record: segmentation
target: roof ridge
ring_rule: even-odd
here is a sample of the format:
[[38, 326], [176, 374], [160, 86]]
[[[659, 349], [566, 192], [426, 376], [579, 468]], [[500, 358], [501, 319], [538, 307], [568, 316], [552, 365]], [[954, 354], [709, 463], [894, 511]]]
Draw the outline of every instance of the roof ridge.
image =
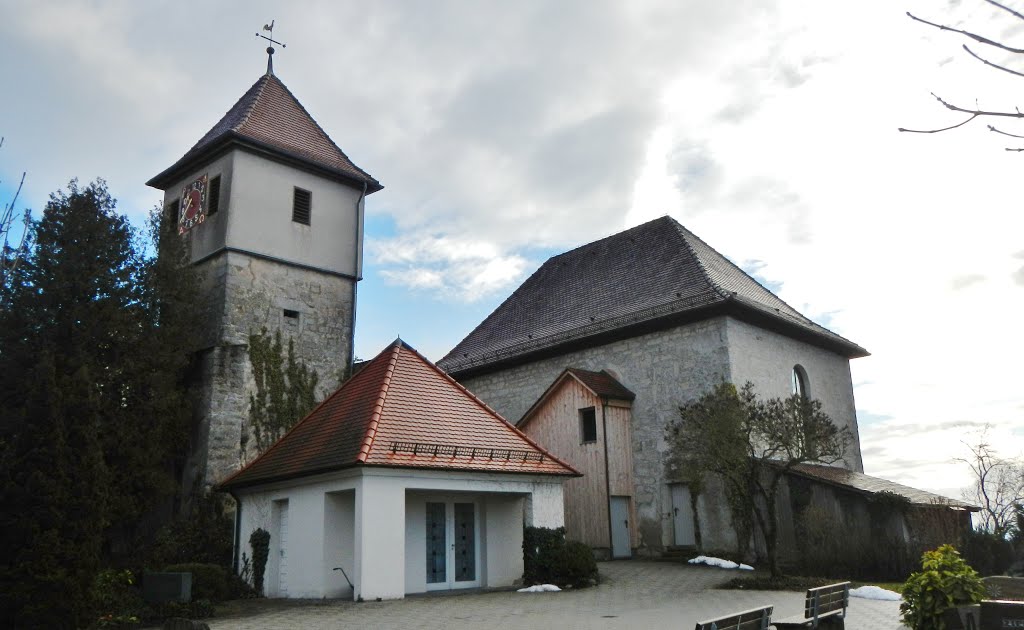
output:
[[402, 343], [393, 343], [392, 355], [389, 360], [387, 369], [383, 378], [379, 396], [370, 419], [362, 445], [356, 457], [357, 463], [365, 463], [374, 442], [394, 370], [402, 347]]
[[[717, 254], [729, 264], [792, 311], [805, 322], [837, 336], [834, 332], [816, 323], [765, 286], [741, 267], [697, 235], [678, 222], [673, 220], [680, 230], [691, 236], [713, 252]], [[721, 288], [708, 274], [703, 262], [698, 255], [694, 252], [684, 235], [683, 240], [686, 244], [687, 248], [691, 251], [707, 277], [710, 284], [714, 287], [727, 299], [733, 299], [740, 297], [737, 292], [729, 291]], [[742, 301], [754, 301], [750, 297]]]
[[523, 439], [530, 445], [551, 459], [577, 475], [581, 474], [576, 468], [554, 455], [546, 449], [535, 442], [495, 410], [479, 398], [463, 385], [457, 381], [415, 349], [410, 346], [408, 347], [414, 354], [446, 380], [453, 384], [506, 428]]
[[237, 133], [239, 129], [247, 123], [266, 88], [267, 84], [271, 78], [277, 78], [272, 74], [264, 74], [255, 84], [259, 86], [254, 96], [250, 100], [243, 115], [238, 123], [229, 129]]
[[690, 254], [700, 269], [705, 279], [711, 288], [723, 298], [727, 300], [732, 298], [735, 294], [735, 292], [725, 290], [715, 282], [701, 258], [693, 248], [686, 237], [687, 234], [693, 236], [706, 246], [710, 248], [708, 244], [694, 234], [673, 218], [668, 217], [683, 245]]
[[301, 102], [281, 80], [275, 75], [269, 75], [273, 77], [300, 109], [309, 119], [315, 127], [338, 152], [350, 163], [352, 167], [371, 180], [377, 181], [361, 168], [356, 165], [319, 124], [315, 118], [311, 115]]

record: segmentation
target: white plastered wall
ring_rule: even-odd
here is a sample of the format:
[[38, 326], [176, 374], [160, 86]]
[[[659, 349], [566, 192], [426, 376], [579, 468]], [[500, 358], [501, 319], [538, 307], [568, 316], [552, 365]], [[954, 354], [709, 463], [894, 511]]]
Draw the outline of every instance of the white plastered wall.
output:
[[[287, 598], [349, 597], [366, 600], [402, 598], [406, 593], [425, 592], [425, 499], [432, 493], [454, 493], [471, 498], [479, 505], [482, 585], [487, 587], [510, 586], [522, 577], [523, 563], [521, 548], [523, 524], [555, 528], [563, 525], [562, 477], [363, 468], [238, 491], [241, 504], [240, 550], [252, 555], [248, 542], [252, 531], [261, 526], [272, 534], [270, 559], [266, 570], [265, 585], [267, 597], [281, 597], [277, 579], [279, 547], [275, 538], [275, 502], [288, 501], [289, 525], [285, 554], [287, 558]], [[350, 589], [342, 573], [332, 569], [341, 565], [356, 588]]]

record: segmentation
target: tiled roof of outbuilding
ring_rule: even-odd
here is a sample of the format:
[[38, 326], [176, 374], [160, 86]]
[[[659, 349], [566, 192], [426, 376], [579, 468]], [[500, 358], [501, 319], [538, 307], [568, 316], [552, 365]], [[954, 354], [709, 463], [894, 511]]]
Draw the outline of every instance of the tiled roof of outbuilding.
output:
[[811, 464], [797, 464], [790, 472], [810, 478], [845, 487], [863, 494], [873, 494], [884, 491], [902, 495], [915, 505], [922, 506], [947, 506], [978, 512], [978, 507], [967, 503], [879, 478], [837, 467]]
[[409, 346], [397, 339], [262, 455], [220, 484], [224, 490], [359, 466], [404, 467], [501, 473], [550, 474], [576, 476], [578, 472], [543, 449]]
[[563, 371], [531, 406], [516, 423], [517, 428], [524, 428], [532, 419], [537, 411], [545, 406], [546, 402], [561, 389], [563, 383], [568, 379], [574, 379], [590, 390], [593, 394], [606, 400], [631, 401], [635, 400], [635, 394], [623, 385], [613, 376], [604, 370], [597, 372], [570, 367]]
[[598, 372], [569, 367], [566, 371], [574, 376], [588, 388], [600, 397], [618, 400], [624, 400], [631, 401], [635, 399], [635, 394], [621, 383], [605, 370]]
[[602, 342], [612, 336], [628, 336], [642, 332], [646, 327], [726, 313], [751, 320], [850, 357], [867, 356], [865, 349], [804, 317], [668, 215], [550, 258], [487, 318], [438, 363], [439, 367], [456, 376], [484, 373], [500, 365], [551, 352], [563, 346]]
[[209, 131], [177, 162], [150, 180], [147, 185], [159, 187], [169, 185], [187, 169], [204, 156], [219, 149], [232, 141], [262, 149], [289, 159], [325, 170], [352, 182], [367, 185], [367, 192], [371, 193], [383, 188], [378, 181], [354, 164], [315, 121], [290, 91], [275, 75], [268, 73], [261, 77]]

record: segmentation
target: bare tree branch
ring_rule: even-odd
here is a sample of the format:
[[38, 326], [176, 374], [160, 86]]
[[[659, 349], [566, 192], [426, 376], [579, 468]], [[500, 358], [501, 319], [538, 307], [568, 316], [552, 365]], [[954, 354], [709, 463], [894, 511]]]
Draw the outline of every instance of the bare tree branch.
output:
[[932, 133], [937, 133], [950, 130], [964, 125], [977, 118], [979, 114], [974, 114], [964, 121], [960, 123], [947, 127], [939, 129], [923, 130], [918, 130], [903, 128], [898, 128], [898, 131], [902, 132], [931, 134]]
[[984, 1], [1001, 9], [1008, 12], [1018, 18], [1024, 20], [1024, 15], [1000, 3], [993, 0], [984, 0]]
[[951, 104], [932, 92], [932, 96], [948, 109], [959, 112], [981, 116], [991, 116], [1017, 118], [1024, 118], [1024, 113], [1017, 109], [1013, 112], [988, 111], [984, 110], [972, 110]]
[[962, 48], [969, 54], [986, 65], [1014, 75], [1024, 77], [1024, 73], [1019, 72], [989, 61], [983, 58], [972, 51], [970, 49], [965, 43]]
[[1024, 138], [1024, 135], [1012, 134], [998, 129], [991, 125], [988, 125], [988, 129], [993, 132], [1011, 137], [1018, 138]]
[[[980, 43], [1000, 48], [1015, 53], [1024, 54], [1024, 49], [1020, 49], [1007, 46], [999, 42], [971, 32], [947, 26], [929, 21], [915, 16], [909, 12], [905, 12], [907, 16], [916, 21], [932, 26], [941, 30], [953, 32], [963, 35]], [[1009, 11], [1010, 10], [996, 3], [992, 2], [994, 4]]]

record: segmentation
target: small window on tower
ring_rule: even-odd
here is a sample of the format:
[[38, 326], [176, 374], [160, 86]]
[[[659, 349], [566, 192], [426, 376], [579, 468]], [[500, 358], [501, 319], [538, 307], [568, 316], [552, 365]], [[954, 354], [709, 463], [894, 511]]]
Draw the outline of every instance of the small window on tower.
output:
[[292, 220], [294, 222], [306, 225], [310, 225], [311, 208], [311, 192], [306, 190], [294, 187], [293, 208]]
[[207, 217], [214, 214], [219, 210], [220, 190], [221, 178], [219, 175], [211, 179], [208, 194], [208, 204]]
[[286, 323], [297, 324], [299, 320], [300, 316], [299, 312], [295, 310], [283, 309], [283, 314]]
[[581, 432], [581, 443], [592, 443], [597, 441], [596, 413], [594, 407], [579, 409]]

